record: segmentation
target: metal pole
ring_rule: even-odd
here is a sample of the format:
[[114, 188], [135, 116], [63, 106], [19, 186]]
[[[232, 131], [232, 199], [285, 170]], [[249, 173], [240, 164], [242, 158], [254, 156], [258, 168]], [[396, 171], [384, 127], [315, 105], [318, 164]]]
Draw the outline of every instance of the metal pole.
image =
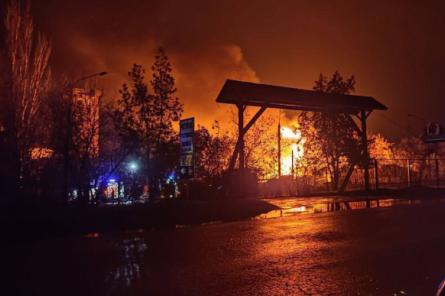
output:
[[329, 192], [330, 191], [329, 176], [328, 168], [326, 167], [325, 173], [326, 181], [326, 190]]
[[433, 181], [432, 176], [432, 164], [430, 156], [427, 160], [428, 162], [429, 178], [428, 182], [430, 186], [431, 184], [432, 186]]
[[375, 185], [375, 190], [378, 190], [379, 188], [379, 184], [378, 167], [378, 163], [377, 159], [374, 159], [374, 169]]
[[282, 171], [281, 170], [281, 127], [280, 120], [279, 120], [277, 133], [277, 137], [278, 153], [278, 178], [282, 177], [281, 176]]
[[292, 148], [291, 161], [291, 167], [292, 181], [294, 178], [294, 152]]
[[364, 178], [365, 186], [365, 190], [368, 191], [370, 190], [369, 173], [369, 155], [368, 150], [367, 129], [367, 124], [366, 122], [367, 118], [366, 111], [362, 109], [360, 119], [361, 119], [362, 131], [362, 142], [363, 158]]
[[69, 186], [70, 174], [70, 157], [69, 157], [71, 145], [72, 135], [72, 99], [73, 101], [72, 94], [72, 89], [67, 98], [68, 99], [66, 113], [65, 131], [66, 133], [65, 135], [63, 151], [64, 165], [63, 169], [64, 178], [63, 191], [65, 201], [67, 199], [70, 192]]
[[409, 158], [407, 161], [407, 184], [409, 188], [411, 185], [410, 167], [411, 163]]
[[244, 144], [244, 117], [243, 115], [244, 111], [244, 107], [241, 103], [239, 106], [238, 104], [238, 128], [239, 144], [240, 142], [239, 149], [239, 169], [244, 169], [245, 167], [245, 163]]

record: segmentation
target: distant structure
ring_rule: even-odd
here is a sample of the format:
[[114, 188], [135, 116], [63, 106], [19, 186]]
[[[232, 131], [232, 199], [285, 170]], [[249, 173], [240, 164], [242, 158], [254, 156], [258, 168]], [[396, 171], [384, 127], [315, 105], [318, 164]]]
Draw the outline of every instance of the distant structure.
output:
[[444, 129], [442, 125], [436, 122], [431, 122], [426, 125], [422, 139], [425, 143], [429, 144], [436, 143], [445, 142], [445, 134]]
[[94, 158], [99, 156], [99, 131], [100, 109], [100, 99], [103, 93], [99, 90], [88, 90], [80, 88], [74, 88], [72, 94], [73, 106], [72, 110], [73, 126], [73, 142], [80, 151], [82, 153], [88, 153], [90, 157]]
[[[72, 100], [71, 111], [72, 141], [81, 154], [87, 153], [91, 158], [95, 158], [99, 156], [99, 134], [100, 112], [100, 99], [103, 93], [99, 90], [87, 90], [79, 88], [73, 88], [71, 98]], [[54, 152], [51, 148], [37, 146], [30, 148], [31, 160], [37, 160], [53, 157]], [[0, 132], [2, 131], [0, 125]]]
[[[369, 168], [370, 162], [368, 149], [367, 126], [367, 119], [374, 110], [387, 110], [387, 107], [382, 104], [372, 97], [364, 96], [321, 93], [322, 92], [272, 85], [262, 84], [233, 80], [227, 80], [223, 86], [215, 102], [235, 105], [238, 110], [238, 139], [235, 145], [233, 153], [229, 163], [229, 171], [233, 171], [238, 158], [238, 167], [240, 171], [246, 169], [244, 143], [244, 136], [260, 116], [269, 108], [308, 111], [319, 111], [335, 113], [343, 113], [349, 117], [351, 125], [360, 137], [361, 147], [360, 159], [355, 160], [350, 166], [339, 191], [344, 191], [355, 166], [363, 166], [365, 190], [370, 191], [370, 179]], [[247, 106], [260, 107], [256, 114], [255, 113], [245, 125], [244, 123], [244, 112]]]

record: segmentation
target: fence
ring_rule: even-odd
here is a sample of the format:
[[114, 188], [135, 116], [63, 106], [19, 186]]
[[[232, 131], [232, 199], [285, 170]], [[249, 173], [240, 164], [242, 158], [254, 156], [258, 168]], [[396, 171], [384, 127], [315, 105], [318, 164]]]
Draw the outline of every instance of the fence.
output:
[[[417, 186], [440, 187], [445, 185], [445, 159], [440, 159], [436, 158], [432, 159], [427, 158], [425, 159], [376, 159], [372, 160], [370, 168], [371, 185], [375, 188], [394, 188], [396, 189]], [[358, 187], [363, 187], [363, 169], [356, 168], [351, 178], [348, 189], [355, 189]]]
[[[424, 186], [436, 188], [445, 186], [445, 159], [433, 158], [427, 158], [423, 159], [415, 158], [410, 159], [372, 159], [370, 165], [370, 182], [371, 188], [378, 189], [399, 189], [417, 186]], [[279, 179], [261, 180], [259, 188], [260, 195], [265, 197], [270, 196], [285, 196], [300, 195], [333, 191], [332, 182], [326, 170], [319, 170], [318, 172], [301, 176], [284, 176]], [[360, 190], [364, 189], [364, 173], [363, 169], [356, 166], [347, 184], [346, 191]], [[347, 173], [347, 166], [345, 165], [341, 168], [340, 185]]]

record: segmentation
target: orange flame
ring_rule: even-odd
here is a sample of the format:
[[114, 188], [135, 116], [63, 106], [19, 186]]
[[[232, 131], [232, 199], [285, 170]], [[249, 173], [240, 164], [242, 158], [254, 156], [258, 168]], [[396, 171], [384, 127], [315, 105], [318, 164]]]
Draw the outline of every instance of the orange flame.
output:
[[293, 129], [284, 125], [280, 130], [282, 139], [284, 139], [290, 144], [282, 146], [281, 157], [281, 175], [292, 175], [292, 166], [294, 169], [294, 174], [300, 175], [297, 168], [298, 162], [304, 158], [304, 146], [305, 140], [302, 136], [301, 130], [297, 129]]

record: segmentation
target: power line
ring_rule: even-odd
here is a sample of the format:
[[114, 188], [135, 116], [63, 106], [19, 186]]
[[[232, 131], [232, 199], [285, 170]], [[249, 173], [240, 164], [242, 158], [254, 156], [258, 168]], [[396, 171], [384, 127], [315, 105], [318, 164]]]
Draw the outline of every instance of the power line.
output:
[[416, 137], [419, 136], [415, 134], [405, 127], [404, 127], [399, 124], [394, 120], [387, 116], [381, 113], [377, 113], [380, 115], [392, 124], [402, 130], [406, 133], [412, 136]]

